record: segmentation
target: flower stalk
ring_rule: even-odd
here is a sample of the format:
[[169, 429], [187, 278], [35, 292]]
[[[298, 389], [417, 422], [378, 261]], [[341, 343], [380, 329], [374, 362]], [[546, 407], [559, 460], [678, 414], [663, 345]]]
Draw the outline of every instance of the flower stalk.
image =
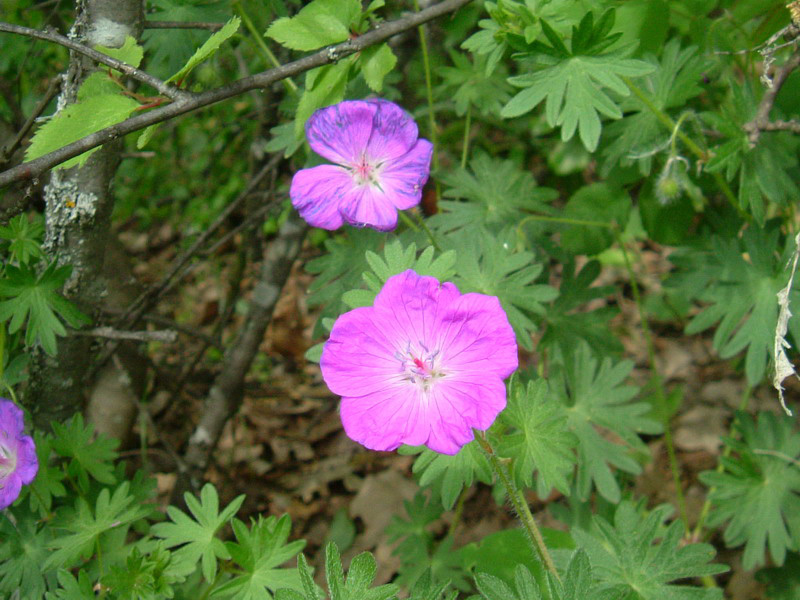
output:
[[493, 469], [505, 487], [513, 507], [519, 518], [522, 525], [529, 537], [533, 541], [539, 556], [546, 567], [560, 583], [561, 579], [539, 529], [522, 492], [514, 484], [506, 467], [496, 454], [494, 450], [482, 431], [475, 431], [475, 437], [481, 447], [486, 453]]

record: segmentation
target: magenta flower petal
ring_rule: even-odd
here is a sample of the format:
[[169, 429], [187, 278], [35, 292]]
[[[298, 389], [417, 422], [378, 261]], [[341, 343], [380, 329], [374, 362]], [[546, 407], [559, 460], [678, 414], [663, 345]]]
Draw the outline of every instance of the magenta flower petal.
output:
[[12, 504], [20, 494], [21, 486], [32, 482], [38, 470], [38, 460], [36, 455], [34, 442], [30, 436], [23, 435], [24, 423], [22, 410], [9, 400], [0, 398], [0, 509], [4, 509]]
[[341, 416], [347, 435], [372, 450], [395, 450], [400, 444], [425, 445], [438, 452], [454, 455], [473, 438], [472, 428], [486, 430], [506, 405], [506, 390], [503, 382], [518, 366], [516, 337], [497, 298], [478, 294], [461, 295], [453, 283], [440, 283], [434, 278], [421, 276], [409, 270], [388, 279], [371, 307], [362, 307], [341, 315], [337, 320], [325, 345], [320, 363], [324, 380], [331, 390], [342, 397]]
[[327, 229], [336, 229], [344, 222], [357, 226], [368, 226], [383, 231], [394, 229], [397, 223], [397, 211], [411, 208], [421, 201], [423, 187], [429, 176], [432, 146], [427, 140], [418, 139], [418, 129], [412, 118], [399, 106], [384, 100], [344, 101], [315, 112], [307, 123], [306, 134], [313, 151], [339, 165], [300, 170], [295, 174], [290, 191], [292, 202], [309, 224]]
[[290, 191], [293, 206], [297, 209], [302, 218], [312, 226], [334, 231], [343, 225], [338, 199], [351, 191], [351, 179], [348, 173], [341, 167], [333, 165], [321, 165], [313, 168], [298, 171], [293, 178]]
[[375, 116], [378, 111], [377, 103], [365, 101], [346, 101], [316, 111], [308, 120], [305, 127], [306, 136], [313, 151], [327, 159], [342, 165], [354, 164], [360, 160], [372, 135]]

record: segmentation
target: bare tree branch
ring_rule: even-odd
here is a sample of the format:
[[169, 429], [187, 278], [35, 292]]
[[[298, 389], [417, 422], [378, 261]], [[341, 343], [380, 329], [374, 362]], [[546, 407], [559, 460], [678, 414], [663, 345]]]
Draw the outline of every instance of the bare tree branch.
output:
[[772, 79], [772, 86], [765, 91], [758, 108], [754, 119], [744, 125], [743, 128], [748, 134], [748, 140], [752, 148], [757, 144], [763, 131], [768, 130], [781, 129], [779, 128], [770, 129], [769, 115], [773, 107], [778, 94], [786, 80], [792, 72], [800, 66], [800, 49], [797, 49], [781, 67], [777, 69]]
[[72, 330], [70, 333], [74, 335], [97, 337], [118, 340], [130, 340], [144, 342], [156, 341], [164, 343], [175, 343], [177, 340], [177, 332], [173, 330], [147, 331], [123, 331], [104, 326], [86, 330]]
[[225, 354], [222, 367], [207, 396], [201, 418], [189, 440], [184, 458], [188, 471], [179, 473], [179, 478], [173, 491], [173, 499], [179, 501], [185, 491], [197, 486], [208, 464], [210, 453], [216, 445], [226, 422], [239, 409], [244, 391], [244, 380], [261, 343], [282, 289], [289, 275], [293, 263], [298, 255], [308, 227], [293, 210], [276, 237], [265, 251], [258, 280], [254, 288], [245, 322]]
[[4, 148], [0, 157], [0, 165], [5, 165], [16, 150], [32, 127], [35, 121], [42, 113], [50, 102], [56, 95], [59, 91], [61, 83], [61, 77], [54, 77], [51, 81], [44, 95], [34, 109], [17, 134], [15, 138], [8, 146]]
[[190, 93], [176, 88], [151, 75], [132, 66], [75, 41], [58, 33], [46, 30], [42, 31], [21, 26], [0, 22], [0, 32], [6, 32], [44, 40], [60, 45], [88, 57], [97, 62], [105, 65], [126, 74], [135, 79], [149, 85], [168, 98], [175, 100], [191, 97]]
[[416, 27], [445, 14], [452, 12], [469, 2], [469, 0], [445, 0], [429, 8], [390, 22], [382, 23], [374, 29], [365, 34], [287, 64], [240, 79], [230, 84], [185, 98], [179, 99], [169, 104], [132, 117], [115, 125], [103, 129], [34, 160], [19, 165], [0, 174], [0, 188], [19, 180], [34, 178], [51, 168], [84, 152], [127, 134], [253, 90], [267, 87], [279, 81], [334, 62], [384, 41], [397, 34]]

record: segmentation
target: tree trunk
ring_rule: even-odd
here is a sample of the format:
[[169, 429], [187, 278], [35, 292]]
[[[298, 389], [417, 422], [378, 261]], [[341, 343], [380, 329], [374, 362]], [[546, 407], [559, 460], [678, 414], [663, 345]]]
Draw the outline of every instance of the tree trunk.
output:
[[[119, 142], [105, 145], [94, 153], [82, 167], [54, 171], [45, 190], [46, 210], [45, 248], [49, 256], [60, 264], [73, 265], [73, 273], [62, 292], [85, 313], [93, 316], [106, 287], [101, 274], [110, 225], [113, 200], [110, 186], [119, 162]], [[60, 339], [56, 357], [48, 357], [41, 353], [34, 357], [26, 403], [30, 407], [37, 428], [49, 428], [51, 421], [63, 421], [82, 408], [88, 386], [85, 377], [90, 365], [92, 338], [85, 336], [72, 336]], [[127, 36], [139, 37], [143, 24], [143, 0], [79, 0], [76, 9], [76, 20], [71, 33], [86, 45], [121, 46]], [[73, 53], [59, 99], [59, 109], [75, 101], [78, 87], [95, 66], [87, 58]]]

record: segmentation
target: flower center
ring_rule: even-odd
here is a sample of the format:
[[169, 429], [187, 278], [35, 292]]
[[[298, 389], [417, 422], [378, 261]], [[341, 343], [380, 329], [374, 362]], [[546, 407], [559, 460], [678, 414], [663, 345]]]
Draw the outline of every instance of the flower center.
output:
[[435, 381], [445, 376], [445, 372], [442, 370], [439, 358], [439, 351], [429, 351], [421, 342], [417, 348], [412, 348], [409, 343], [404, 354], [398, 353], [397, 357], [401, 362], [401, 366], [405, 379], [420, 386], [427, 391]]
[[358, 162], [349, 166], [354, 180], [357, 185], [378, 185], [378, 175], [380, 170], [380, 166], [372, 163], [364, 153]]
[[16, 454], [12, 452], [0, 441], [0, 479], [4, 479], [16, 470]]

